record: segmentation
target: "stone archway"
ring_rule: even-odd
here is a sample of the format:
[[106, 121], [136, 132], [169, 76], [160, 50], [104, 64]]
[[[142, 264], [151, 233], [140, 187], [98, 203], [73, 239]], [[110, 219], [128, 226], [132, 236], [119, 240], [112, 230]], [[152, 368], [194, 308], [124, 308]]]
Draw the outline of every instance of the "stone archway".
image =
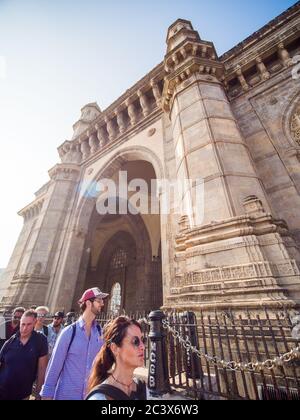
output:
[[[100, 218], [95, 211], [90, 223], [91, 228], [88, 237], [88, 243], [91, 250], [89, 257], [82, 261], [81, 271], [85, 273], [84, 288], [99, 286], [105, 292], [110, 293], [115, 283], [119, 283], [121, 287], [121, 303], [120, 312], [149, 311], [154, 308], [159, 308], [162, 304], [162, 292], [161, 259], [153, 256], [150, 238], [146, 227], [140, 215], [124, 215], [113, 218], [105, 216]], [[112, 233], [108, 240], [97, 236], [98, 230], [108, 230]], [[109, 299], [106, 303], [105, 310], [109, 310]]]
[[[87, 272], [91, 259], [92, 235], [95, 217], [96, 198], [90, 192], [97, 181], [104, 178], [110, 178], [126, 164], [132, 162], [143, 162], [151, 166], [154, 179], [164, 179], [162, 163], [153, 151], [141, 146], [137, 146], [133, 148], [124, 148], [116, 153], [112, 158], [107, 161], [92, 180], [78, 191], [77, 196], [77, 204], [70, 221], [67, 234], [64, 245], [57, 268], [57, 275], [54, 279], [48, 290], [47, 301], [52, 308], [66, 308], [77, 307], [77, 302], [86, 284]], [[151, 277], [159, 271], [161, 277], [161, 261], [158, 262], [159, 251], [159, 244], [162, 238], [160, 230], [161, 222], [159, 214], [154, 222], [137, 218], [133, 221], [129, 218], [132, 228], [136, 229], [142, 221], [145, 226], [141, 231], [147, 232], [150, 237], [150, 241], [151, 247], [148, 253], [149, 264], [148, 281], [147, 285], [151, 284]], [[162, 303], [162, 281], [160, 278], [159, 285], [156, 280], [156, 287], [159, 291], [161, 296], [160, 300]], [[156, 238], [152, 228], [155, 227], [156, 233]], [[143, 170], [139, 176], [143, 178]], [[143, 241], [144, 245], [148, 241]]]

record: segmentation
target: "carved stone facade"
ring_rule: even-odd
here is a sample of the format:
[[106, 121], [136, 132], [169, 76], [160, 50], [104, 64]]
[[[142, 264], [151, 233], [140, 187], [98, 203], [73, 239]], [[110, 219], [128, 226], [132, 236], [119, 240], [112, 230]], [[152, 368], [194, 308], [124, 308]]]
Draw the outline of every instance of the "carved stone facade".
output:
[[[300, 4], [298, 3], [263, 28], [219, 58], [213, 43], [202, 40], [189, 21], [178, 19], [168, 30], [166, 55], [161, 63], [103, 112], [95, 103], [84, 106], [79, 122], [74, 124], [74, 136], [57, 148], [62, 162], [49, 171], [50, 181], [36, 193], [36, 199], [19, 213], [24, 217], [24, 226], [0, 287], [0, 309], [17, 305], [46, 304], [53, 310], [73, 308], [85, 287], [98, 286], [112, 295], [107, 304], [107, 310], [144, 311], [158, 308], [185, 310], [245, 309], [265, 306], [269, 308], [298, 307], [300, 303], [300, 81], [294, 77], [295, 57], [300, 54]], [[169, 214], [122, 214], [101, 216], [97, 210], [99, 194], [96, 183], [105, 177], [120, 184], [119, 171], [126, 171], [129, 180], [143, 178], [149, 186], [153, 179], [181, 180], [192, 179], [191, 184], [185, 184], [181, 195], [172, 199]], [[197, 217], [199, 206], [195, 196], [200, 179], [204, 187], [204, 208], [201, 222]], [[189, 212], [180, 214], [178, 208], [188, 208]], [[162, 203], [163, 193], [159, 189], [157, 194]], [[124, 204], [118, 196], [119, 207]]]
[[291, 120], [291, 130], [292, 136], [294, 139], [297, 145], [300, 146], [300, 106], [296, 108]]

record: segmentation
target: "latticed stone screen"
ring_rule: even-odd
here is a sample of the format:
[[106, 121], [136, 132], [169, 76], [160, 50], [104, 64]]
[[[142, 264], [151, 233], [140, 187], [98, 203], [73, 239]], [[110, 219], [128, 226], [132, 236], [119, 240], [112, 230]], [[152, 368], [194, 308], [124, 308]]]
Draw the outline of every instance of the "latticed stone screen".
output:
[[300, 146], [300, 106], [299, 106], [294, 113], [291, 120], [291, 128], [292, 136], [298, 145]]
[[111, 268], [114, 269], [118, 269], [126, 267], [127, 263], [127, 254], [122, 248], [118, 248], [120, 249], [117, 249], [112, 257], [111, 262]]

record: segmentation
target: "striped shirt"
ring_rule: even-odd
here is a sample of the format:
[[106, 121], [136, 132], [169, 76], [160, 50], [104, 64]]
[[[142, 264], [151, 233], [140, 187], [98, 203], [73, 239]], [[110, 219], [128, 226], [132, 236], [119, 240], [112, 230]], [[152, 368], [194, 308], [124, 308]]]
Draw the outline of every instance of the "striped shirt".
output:
[[72, 336], [72, 326], [66, 327], [61, 333], [57, 340], [50, 360], [47, 368], [45, 382], [42, 388], [41, 396], [55, 399], [56, 400], [82, 400], [85, 396], [87, 383], [94, 359], [103, 345], [103, 341], [99, 334], [95, 320], [92, 326], [90, 338], [86, 335], [84, 319], [80, 318], [76, 323], [76, 333], [68, 353], [68, 349]]

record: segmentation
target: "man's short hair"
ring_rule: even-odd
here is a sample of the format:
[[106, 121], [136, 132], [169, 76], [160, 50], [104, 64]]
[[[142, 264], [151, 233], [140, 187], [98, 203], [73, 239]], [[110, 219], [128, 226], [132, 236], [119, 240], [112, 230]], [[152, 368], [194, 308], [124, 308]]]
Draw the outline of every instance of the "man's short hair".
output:
[[37, 312], [33, 310], [28, 310], [24, 312], [23, 317], [34, 317], [32, 318], [37, 319]]
[[13, 310], [13, 316], [16, 312], [20, 312], [25, 313], [26, 309], [23, 307], [18, 307]]
[[40, 311], [44, 311], [48, 313], [49, 313], [49, 308], [46, 306], [40, 306], [35, 309], [36, 312]]

